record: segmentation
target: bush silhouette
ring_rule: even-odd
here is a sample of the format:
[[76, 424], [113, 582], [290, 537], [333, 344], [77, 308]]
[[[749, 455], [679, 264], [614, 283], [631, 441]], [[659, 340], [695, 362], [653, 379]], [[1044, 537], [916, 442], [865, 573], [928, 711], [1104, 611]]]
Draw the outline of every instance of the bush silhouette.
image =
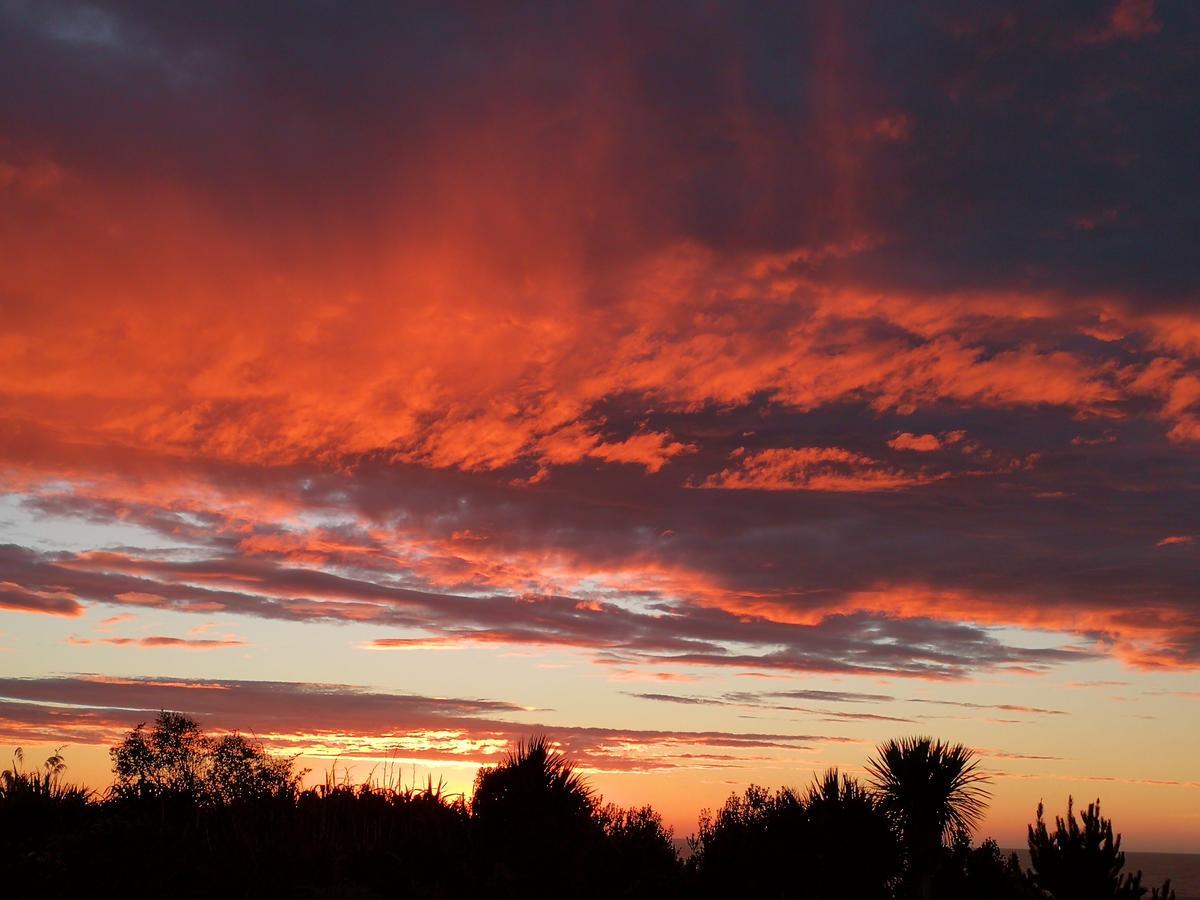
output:
[[804, 795], [787, 788], [774, 792], [751, 785], [742, 795], [732, 795], [716, 815], [706, 812], [701, 814], [699, 834], [690, 841], [694, 853], [688, 865], [699, 891], [708, 897], [742, 895], [792, 898], [886, 900], [901, 869], [898, 842], [876, 800], [857, 781], [831, 769], [815, 780]]
[[736, 895], [774, 897], [799, 896], [802, 867], [793, 864], [795, 854], [802, 844], [804, 834], [803, 801], [792, 789], [784, 788], [774, 793], [763, 787], [751, 784], [741, 796], [731, 795], [714, 817], [708, 809], [701, 813], [698, 834], [688, 840], [693, 853], [688, 863], [699, 892], [710, 897]]
[[821, 899], [850, 897], [872, 900], [890, 897], [892, 888], [900, 873], [901, 859], [899, 844], [877, 800], [854, 779], [840, 774], [837, 769], [829, 769], [813, 783], [804, 799], [805, 811], [804, 846], [799, 852], [809, 884], [808, 896]]
[[679, 890], [682, 867], [670, 830], [664, 828], [660, 814], [648, 806], [626, 809], [610, 804], [601, 808], [598, 813], [606, 844], [603, 865], [605, 872], [606, 896], [635, 898], [675, 896]]
[[[1066, 818], [1057, 817], [1054, 832], [1050, 832], [1044, 821], [1044, 806], [1039, 803], [1035, 823], [1028, 827], [1028, 842], [1032, 868], [1029, 876], [1032, 883], [1047, 895], [1057, 900], [1136, 900], [1149, 891], [1141, 885], [1142, 872], [1122, 874], [1126, 855], [1120, 850], [1121, 836], [1114, 834], [1111, 820], [1102, 818], [1098, 799], [1081, 814], [1082, 828], [1075, 817], [1071, 796]], [[1153, 897], [1170, 898], [1174, 896], [1168, 880], [1161, 888], [1153, 891]]]
[[973, 846], [968, 836], [961, 833], [949, 847], [944, 849], [942, 859], [933, 877], [932, 897], [941, 898], [971, 898], [975, 900], [1045, 900], [1028, 882], [1015, 853], [1005, 855], [994, 840], [988, 838], [977, 847]]

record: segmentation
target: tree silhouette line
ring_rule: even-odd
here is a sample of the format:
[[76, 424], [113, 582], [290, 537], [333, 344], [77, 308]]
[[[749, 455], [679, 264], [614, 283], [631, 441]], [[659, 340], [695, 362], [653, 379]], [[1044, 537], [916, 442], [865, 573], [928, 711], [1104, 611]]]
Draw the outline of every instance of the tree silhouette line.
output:
[[1076, 820], [1073, 801], [1050, 829], [1041, 804], [1027, 834], [1032, 867], [1023, 871], [1015, 854], [1004, 855], [994, 841], [971, 842], [990, 797], [974, 751], [925, 736], [886, 741], [867, 763], [865, 783], [831, 768], [804, 790], [750, 786], [715, 811], [703, 811], [685, 860], [656, 810], [605, 804], [566, 757], [543, 735], [517, 745], [500, 764], [479, 769], [471, 799], [446, 793], [444, 784], [404, 785], [393, 769], [358, 784], [330, 769], [323, 783], [305, 789], [294, 759], [271, 755], [256, 741], [238, 733], [211, 737], [186, 715], [162, 711], [151, 728], [139, 724], [111, 752], [114, 783], [102, 794], [68, 783], [59, 751], [38, 768], [27, 768], [20, 750], [0, 777], [0, 893], [16, 897], [477, 897], [513, 897], [537, 893], [586, 898], [759, 897], [822, 900], [1138, 900], [1174, 900], [1169, 881], [1156, 888], [1143, 887], [1141, 873], [1125, 873], [1121, 841], [1096, 801]]

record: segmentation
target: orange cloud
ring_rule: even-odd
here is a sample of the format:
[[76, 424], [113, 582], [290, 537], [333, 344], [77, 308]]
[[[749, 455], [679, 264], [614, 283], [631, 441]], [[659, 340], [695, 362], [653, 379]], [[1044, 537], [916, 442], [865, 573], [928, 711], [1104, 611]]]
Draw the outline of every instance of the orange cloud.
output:
[[737, 463], [706, 479], [700, 487], [733, 490], [804, 490], [838, 492], [890, 491], [931, 483], [947, 476], [943, 474], [908, 473], [886, 467], [870, 457], [838, 448], [805, 447], [765, 450], [739, 457]]
[[907, 450], [921, 452], [930, 452], [939, 450], [943, 447], [941, 441], [936, 435], [930, 434], [915, 435], [910, 432], [903, 432], [887, 442], [890, 447], [899, 450]]
[[1155, 546], [1161, 547], [1191, 543], [1195, 538], [1191, 535], [1173, 535], [1160, 539]]

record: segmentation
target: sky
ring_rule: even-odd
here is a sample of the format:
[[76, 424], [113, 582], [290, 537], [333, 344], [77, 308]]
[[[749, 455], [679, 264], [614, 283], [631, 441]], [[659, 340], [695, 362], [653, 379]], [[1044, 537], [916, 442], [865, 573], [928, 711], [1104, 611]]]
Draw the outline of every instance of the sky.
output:
[[654, 804], [682, 838], [700, 813], [750, 783], [803, 786], [828, 765], [857, 774], [882, 739], [924, 732], [971, 745], [994, 780], [984, 833], [1018, 846], [1041, 798], [1053, 813], [1100, 796], [1130, 849], [1200, 852], [1200, 259], [1199, 6], [1186, 0], [1025, 3], [194, 3], [0, 0], [0, 643], [0, 756], [64, 747], [71, 776], [104, 786], [109, 744], [162, 708], [186, 711], [208, 729], [250, 732], [321, 776], [334, 764], [358, 780], [385, 766], [462, 791], [514, 741], [546, 731], [612, 801]]

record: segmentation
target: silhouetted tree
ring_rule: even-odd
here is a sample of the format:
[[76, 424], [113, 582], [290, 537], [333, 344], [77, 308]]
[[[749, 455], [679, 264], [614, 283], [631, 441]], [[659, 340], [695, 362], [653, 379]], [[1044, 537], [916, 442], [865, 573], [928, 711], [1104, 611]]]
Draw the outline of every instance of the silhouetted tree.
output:
[[697, 891], [707, 896], [757, 896], [786, 898], [887, 900], [901, 867], [898, 841], [876, 800], [854, 780], [831, 768], [814, 782], [803, 796], [787, 787], [776, 792], [752, 785], [741, 795], [732, 795], [715, 816], [706, 811], [701, 815], [699, 833], [689, 841], [694, 853], [688, 863]]
[[978, 762], [973, 751], [960, 744], [949, 744], [923, 735], [888, 741], [877, 748], [877, 756], [868, 761], [867, 767], [881, 806], [893, 822], [900, 836], [908, 865], [907, 891], [927, 900], [932, 896], [932, 883], [944, 848], [952, 843], [959, 834], [969, 834], [981, 821], [989, 794], [983, 785], [988, 780], [977, 768]]
[[195, 798], [199, 796], [199, 790], [209, 744], [195, 721], [179, 713], [163, 711], [157, 716], [153, 730], [146, 732], [145, 723], [138, 724], [119, 745], [110, 749], [115, 780], [112, 790], [121, 797], [139, 797], [171, 795]]
[[[1028, 828], [1028, 843], [1031, 859], [1030, 880], [1043, 894], [1056, 900], [1135, 900], [1144, 896], [1149, 890], [1141, 885], [1142, 873], [1122, 874], [1126, 855], [1120, 850], [1121, 836], [1114, 834], [1111, 820], [1102, 818], [1098, 799], [1081, 814], [1083, 826], [1075, 819], [1072, 796], [1068, 801], [1067, 818], [1057, 817], [1055, 830], [1051, 834], [1045, 823], [1043, 804], [1039, 803], [1036, 823]], [[1153, 890], [1153, 897], [1168, 900], [1174, 897], [1168, 880], [1161, 888]]]
[[124, 799], [158, 797], [215, 805], [293, 795], [303, 774], [293, 772], [293, 760], [269, 755], [259, 742], [253, 742], [236, 733], [214, 738], [205, 735], [195, 721], [179, 713], [162, 711], [157, 717], [153, 729], [147, 732], [144, 722], [129, 732], [121, 743], [110, 750], [115, 780], [113, 787], [114, 796]]

